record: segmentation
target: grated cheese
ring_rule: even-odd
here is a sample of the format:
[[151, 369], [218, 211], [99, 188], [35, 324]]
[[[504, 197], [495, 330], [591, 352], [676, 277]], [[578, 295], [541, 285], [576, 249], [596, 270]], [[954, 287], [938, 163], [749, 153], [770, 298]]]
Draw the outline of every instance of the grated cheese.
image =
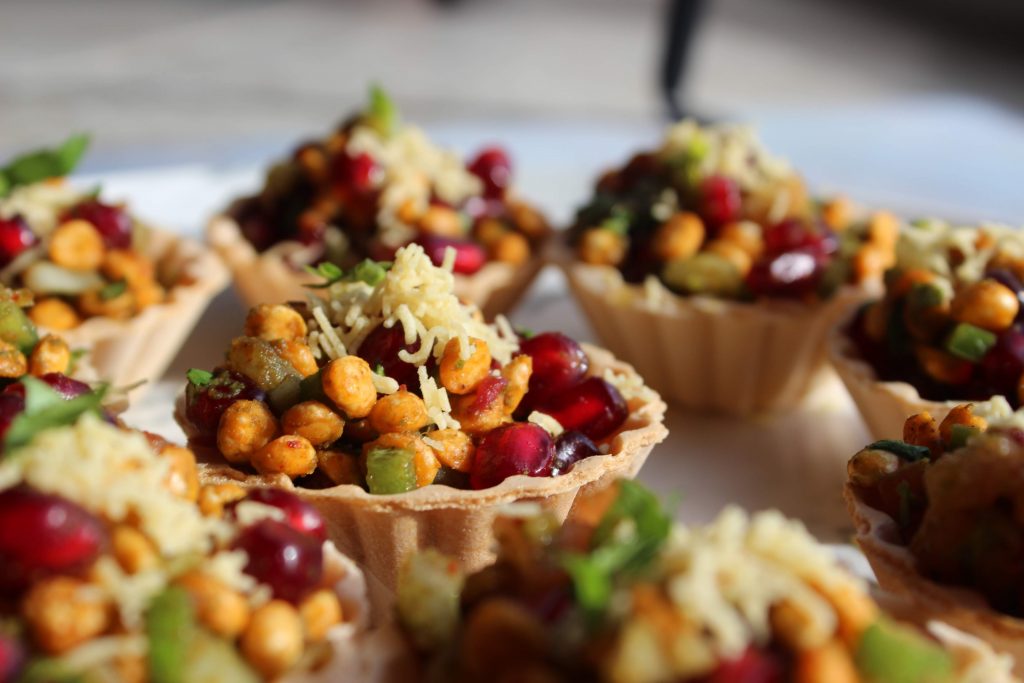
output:
[[50, 234], [56, 227], [62, 214], [69, 208], [85, 199], [87, 195], [64, 181], [57, 182], [44, 181], [15, 187], [7, 197], [0, 199], [0, 218], [8, 219], [20, 214], [37, 236], [44, 237]]
[[[902, 228], [896, 246], [897, 266], [904, 268], [917, 268], [929, 270], [949, 280], [950, 290], [961, 284], [974, 282], [982, 278], [989, 260], [998, 253], [1014, 258], [1024, 258], [1024, 234], [1006, 225], [994, 224], [983, 224], [976, 227], [958, 226], [939, 220], [925, 220]], [[985, 234], [991, 240], [979, 244], [979, 234]], [[958, 265], [952, 265], [950, 255], [956, 252]]]
[[563, 426], [559, 423], [557, 419], [550, 415], [535, 410], [529, 414], [527, 421], [539, 426], [546, 430], [551, 436], [556, 438], [564, 432]]
[[[786, 160], [771, 155], [760, 141], [753, 127], [734, 124], [722, 124], [702, 127], [694, 119], [688, 119], [669, 127], [659, 153], [664, 157], [676, 158], [684, 156], [701, 178], [721, 173], [736, 180], [743, 189], [750, 191], [767, 185], [775, 186], [794, 173]], [[773, 205], [772, 211], [785, 210], [785, 206]]]

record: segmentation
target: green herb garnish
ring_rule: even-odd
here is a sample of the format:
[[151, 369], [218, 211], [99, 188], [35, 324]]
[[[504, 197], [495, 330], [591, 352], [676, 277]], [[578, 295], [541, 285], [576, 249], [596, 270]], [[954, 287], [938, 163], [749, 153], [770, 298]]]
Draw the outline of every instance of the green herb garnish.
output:
[[202, 369], [192, 368], [187, 371], [186, 376], [189, 382], [195, 386], [202, 387], [207, 385], [213, 380], [213, 373]]
[[380, 376], [385, 376], [385, 370], [383, 365], [379, 363], [375, 366], [374, 371], [375, 373]]
[[386, 276], [387, 272], [391, 267], [391, 262], [381, 262], [365, 259], [346, 273], [336, 264], [329, 262], [322, 263], [315, 267], [306, 266], [306, 272], [324, 279], [322, 283], [306, 285], [307, 288], [316, 289], [322, 289], [327, 288], [339, 282], [363, 282], [371, 286], [377, 286]]
[[624, 236], [628, 234], [632, 215], [628, 209], [620, 206], [613, 207], [609, 216], [601, 222], [600, 228], [608, 230], [616, 234]]
[[13, 419], [4, 437], [4, 452], [9, 453], [29, 443], [42, 431], [72, 424], [82, 415], [88, 413], [99, 413], [106, 390], [104, 386], [66, 401], [58, 392], [42, 381], [28, 375], [19, 381], [25, 386], [25, 409]]
[[967, 323], [958, 323], [947, 338], [944, 345], [946, 350], [953, 355], [968, 361], [976, 363], [980, 361], [996, 343], [997, 337], [994, 333]]
[[36, 183], [50, 178], [63, 177], [72, 172], [79, 162], [89, 144], [89, 136], [79, 133], [69, 138], [57, 148], [39, 150], [16, 157], [0, 170], [0, 196], [6, 195], [14, 187]]
[[145, 629], [149, 642], [148, 661], [151, 680], [155, 683], [186, 683], [184, 663], [188, 654], [189, 644], [195, 630], [195, 616], [191, 599], [184, 589], [171, 586], [155, 597], [151, 603], [145, 615]]
[[125, 293], [127, 289], [127, 282], [124, 280], [117, 280], [106, 285], [99, 290], [99, 296], [104, 301], [109, 301], [117, 298]]
[[379, 85], [373, 84], [370, 89], [368, 106], [366, 112], [366, 122], [372, 127], [383, 137], [390, 137], [398, 127], [399, 119], [397, 108], [390, 96]]
[[902, 460], [909, 462], [913, 462], [931, 457], [929, 447], [915, 445], [896, 440], [879, 440], [867, 446], [867, 449], [887, 451], [894, 454]]
[[536, 336], [536, 332], [530, 328], [520, 327], [515, 329], [517, 334], [524, 339], [529, 339]]

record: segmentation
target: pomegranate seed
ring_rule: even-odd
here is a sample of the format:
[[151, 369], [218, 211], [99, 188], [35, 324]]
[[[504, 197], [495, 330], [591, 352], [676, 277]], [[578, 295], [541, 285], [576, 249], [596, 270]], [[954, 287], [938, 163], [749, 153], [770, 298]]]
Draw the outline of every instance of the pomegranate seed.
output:
[[[9, 385], [0, 396], [0, 438], [3, 438], [15, 417], [24, 411], [25, 407], [24, 394], [24, 386], [19, 384], [13, 385]], [[7, 390], [14, 386], [20, 387], [22, 391], [21, 395]]]
[[72, 378], [62, 373], [47, 373], [39, 378], [56, 391], [60, 396], [66, 400], [70, 400], [77, 397], [91, 392], [92, 388], [88, 384]]
[[237, 400], [265, 400], [265, 394], [246, 375], [228, 370], [220, 370], [209, 383], [201, 387], [189, 383], [186, 389], [186, 417], [199, 433], [207, 435], [215, 433], [221, 416], [228, 407]]
[[555, 454], [551, 462], [550, 474], [554, 476], [566, 473], [574, 467], [575, 463], [583, 459], [601, 453], [593, 441], [580, 431], [564, 431], [556, 440], [555, 447]]
[[382, 368], [384, 374], [393, 379], [400, 385], [406, 385], [410, 391], [419, 392], [419, 381], [416, 366], [401, 360], [397, 354], [403, 350], [414, 354], [419, 348], [419, 342], [406, 345], [403, 325], [397, 324], [390, 328], [379, 325], [362, 341], [356, 354], [367, 362], [372, 369]]
[[297, 531], [289, 524], [270, 519], [265, 519], [243, 530], [235, 543], [235, 547], [244, 550], [249, 558], [244, 572], [270, 587], [275, 597], [296, 603], [320, 583], [323, 568], [322, 545], [315, 537]]
[[0, 683], [12, 683], [18, 679], [18, 675], [21, 671], [26, 659], [25, 647], [11, 635], [0, 632]]
[[489, 147], [482, 150], [468, 166], [468, 170], [482, 180], [484, 187], [484, 197], [489, 198], [502, 198], [510, 185], [512, 177], [512, 169], [510, 160], [505, 150], [499, 147]]
[[510, 423], [497, 428], [487, 433], [480, 442], [475, 453], [470, 476], [470, 484], [473, 489], [483, 489], [498, 485], [508, 477], [515, 475], [546, 476], [554, 453], [554, 445], [548, 432], [534, 423]]
[[747, 286], [755, 296], [798, 298], [813, 293], [818, 285], [822, 270], [821, 260], [817, 255], [806, 250], [786, 252], [755, 263], [746, 279]]
[[264, 251], [278, 241], [278, 236], [270, 220], [258, 202], [254, 200], [250, 200], [241, 204], [234, 212], [234, 216], [245, 239], [250, 242], [257, 251]]
[[781, 683], [783, 679], [783, 666], [777, 657], [769, 653], [759, 651], [754, 648], [749, 648], [739, 658], [722, 663], [708, 676], [703, 679], [703, 683]]
[[732, 179], [726, 176], [714, 175], [703, 180], [700, 186], [700, 212], [705, 221], [712, 226], [717, 227], [738, 219], [742, 208], [742, 199], [739, 185]]
[[373, 192], [382, 170], [372, 156], [366, 153], [362, 153], [353, 157], [346, 154], [337, 157], [334, 167], [334, 176], [345, 186], [356, 193], [363, 194]]
[[486, 411], [492, 407], [496, 402], [502, 400], [502, 394], [508, 385], [508, 381], [502, 377], [498, 376], [488, 375], [477, 387], [474, 395], [475, 397], [469, 408], [469, 412], [478, 414]]
[[87, 510], [62, 497], [36, 491], [24, 486], [0, 491], [0, 585], [10, 588], [22, 586], [36, 576], [57, 573], [65, 573], [85, 568], [97, 557], [105, 543], [106, 535], [102, 522]]
[[589, 367], [589, 359], [579, 344], [571, 338], [559, 332], [547, 332], [532, 337], [520, 343], [520, 351], [532, 358], [533, 367], [526, 399], [532, 403], [541, 401], [582, 379]]
[[986, 398], [995, 394], [1007, 396], [1012, 402], [1016, 402], [1018, 380], [1024, 375], [1024, 331], [1017, 327], [1013, 327], [1000, 334], [995, 344], [979, 362], [980, 378], [982, 382], [981, 393], [986, 394]]
[[105, 246], [110, 249], [129, 249], [132, 244], [133, 220], [121, 206], [108, 205], [97, 200], [88, 200], [73, 207], [67, 214], [65, 218], [73, 218], [82, 219], [92, 224], [103, 238]]
[[38, 239], [21, 216], [17, 215], [8, 219], [0, 219], [0, 265], [6, 265], [27, 249], [38, 243]]
[[257, 488], [249, 492], [245, 499], [280, 509], [285, 513], [287, 523], [294, 529], [303, 533], [308, 534], [321, 541], [326, 540], [327, 536], [325, 520], [317, 509], [291, 492], [275, 488]]
[[448, 246], [454, 248], [456, 252], [453, 273], [469, 275], [475, 273], [483, 266], [487, 259], [486, 253], [482, 246], [473, 242], [429, 235], [421, 235], [415, 241], [422, 246], [434, 265], [440, 267], [443, 263]]
[[539, 409], [555, 418], [567, 430], [577, 430], [593, 440], [599, 440], [611, 434], [622, 425], [628, 415], [628, 407], [620, 392], [612, 385], [600, 377], [590, 377], [558, 393], [542, 404]]
[[793, 251], [804, 251], [820, 256], [826, 256], [835, 252], [838, 248], [838, 239], [832, 231], [822, 227], [815, 228], [797, 219], [788, 219], [766, 230], [764, 235], [766, 252], [770, 255], [779, 255]]

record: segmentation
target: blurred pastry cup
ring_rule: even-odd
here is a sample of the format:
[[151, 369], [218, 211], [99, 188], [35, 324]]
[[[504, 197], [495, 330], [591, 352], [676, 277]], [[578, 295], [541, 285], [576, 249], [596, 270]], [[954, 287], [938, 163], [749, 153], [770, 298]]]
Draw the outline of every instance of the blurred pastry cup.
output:
[[928, 411], [939, 423], [955, 407], [964, 401], [933, 401], [922, 398], [917, 389], [909, 383], [897, 381], [880, 381], [873, 367], [862, 358], [846, 331], [855, 311], [834, 326], [829, 335], [828, 344], [829, 359], [857, 407], [873, 439], [898, 439], [902, 437], [904, 423], [909, 416]]
[[815, 306], [789, 301], [739, 302], [701, 296], [684, 297], [672, 293], [653, 278], [640, 285], [625, 284], [615, 267], [591, 265], [563, 257], [559, 259], [575, 296], [600, 340], [619, 358], [632, 364], [652, 387], [668, 400], [688, 409], [718, 412], [740, 416], [790, 409], [798, 404], [825, 368], [825, 339], [830, 328], [844, 312], [869, 296], [867, 289], [849, 286], [839, 290], [828, 300]]
[[[663, 423], [666, 406], [657, 394], [645, 388], [642, 397], [629, 400], [630, 415], [617, 433], [603, 442], [608, 452], [580, 460], [569, 472], [555, 477], [512, 476], [496, 487], [480, 490], [462, 490], [444, 486], [430, 486], [395, 495], [375, 495], [354, 484], [321, 489], [298, 488], [285, 476], [251, 475], [228, 466], [215, 450], [191, 444], [201, 464], [200, 476], [204, 483], [232, 481], [248, 486], [275, 486], [290, 489], [318, 508], [327, 521], [329, 538], [367, 573], [375, 615], [383, 615], [390, 605], [399, 570], [406, 556], [424, 548], [434, 548], [458, 561], [469, 572], [475, 571], [494, 561], [493, 523], [497, 515], [511, 504], [535, 503], [563, 520], [570, 516], [579, 494], [601, 491], [617, 479], [635, 477], [653, 448], [668, 435]], [[635, 371], [605, 350], [584, 346], [591, 362], [591, 374], [601, 375], [610, 370], [629, 383], [643, 383]], [[176, 405], [176, 419], [189, 434], [184, 414], [184, 395]]]
[[66, 340], [71, 349], [81, 349], [88, 352], [88, 364], [94, 376], [116, 387], [124, 387], [144, 381], [151, 382], [158, 380], [172, 361], [209, 303], [228, 283], [228, 274], [220, 260], [208, 249], [194, 241], [161, 230], [149, 230], [143, 252], [155, 262], [160, 281], [174, 284], [168, 287], [166, 301], [146, 308], [130, 319], [91, 317], [75, 328], [54, 332]]
[[[244, 303], [250, 307], [263, 303], [274, 303], [305, 300], [310, 291], [306, 286], [319, 282], [319, 278], [303, 270], [299, 264], [308, 261], [307, 247], [296, 241], [281, 242], [261, 253], [244, 237], [236, 220], [226, 213], [212, 217], [207, 227], [207, 241], [229, 269], [235, 286]], [[491, 260], [473, 275], [455, 274], [455, 292], [460, 299], [478, 305], [487, 320], [512, 309], [519, 301], [546, 262], [538, 249], [525, 264], [516, 265]]]
[[923, 576], [918, 572], [914, 557], [900, 541], [899, 528], [895, 521], [885, 513], [871, 507], [864, 502], [853, 487], [847, 484], [843, 490], [849, 513], [856, 527], [856, 543], [867, 558], [882, 589], [892, 594], [894, 607], [899, 617], [924, 625], [933, 620], [940, 621], [979, 638], [997, 650], [1012, 655], [1016, 661], [1015, 674], [1024, 676], [1024, 621], [993, 610], [979, 593], [967, 589], [941, 585]]

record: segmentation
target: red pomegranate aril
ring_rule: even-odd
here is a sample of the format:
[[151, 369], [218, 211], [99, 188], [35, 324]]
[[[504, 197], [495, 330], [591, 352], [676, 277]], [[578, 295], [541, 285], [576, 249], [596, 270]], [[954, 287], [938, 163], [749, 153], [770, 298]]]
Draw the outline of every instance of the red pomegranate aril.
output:
[[286, 490], [274, 488], [258, 488], [250, 491], [244, 500], [253, 501], [279, 509], [284, 513], [288, 524], [297, 531], [308, 534], [321, 541], [326, 540], [327, 536], [325, 520], [317, 509], [294, 494]]
[[554, 444], [548, 432], [534, 423], [510, 423], [497, 428], [487, 433], [480, 442], [476, 450], [470, 474], [470, 484], [473, 489], [483, 489], [498, 485], [507, 478], [515, 475], [546, 476], [554, 453]]
[[1016, 403], [1018, 381], [1024, 373], [1024, 331], [1015, 327], [1005, 331], [998, 336], [995, 344], [979, 362], [980, 377], [988, 394], [1000, 394], [1008, 397], [1011, 403]]
[[578, 461], [601, 453], [593, 441], [580, 431], [573, 430], [563, 432], [555, 441], [555, 454], [551, 462], [550, 474], [556, 476], [570, 471]]
[[817, 255], [804, 250], [786, 252], [756, 263], [746, 278], [746, 285], [755, 296], [782, 297], [801, 297], [811, 293], [817, 288], [821, 276], [822, 264]]
[[[9, 385], [0, 396], [0, 440], [4, 437], [15, 417], [24, 411], [25, 407], [24, 394], [24, 388], [20, 383], [15, 385]], [[15, 386], [20, 387], [22, 391], [21, 395], [7, 391]]]
[[410, 391], [419, 392], [419, 383], [417, 366], [401, 360], [397, 354], [403, 350], [414, 354], [419, 348], [419, 343], [406, 344], [404, 328], [400, 323], [389, 328], [379, 324], [360, 344], [357, 355], [367, 361], [372, 369], [381, 368], [386, 376], [393, 378], [399, 385], [406, 385]]
[[589, 367], [589, 359], [577, 341], [561, 333], [555, 332], [546, 332], [524, 340], [520, 345], [520, 352], [531, 357], [533, 369], [526, 398], [530, 404], [544, 400], [551, 395], [575, 383], [584, 377]]
[[471, 275], [480, 270], [487, 260], [486, 251], [477, 243], [464, 240], [460, 240], [427, 235], [423, 235], [417, 238], [416, 243], [420, 244], [435, 266], [439, 267], [443, 264], [448, 247], [456, 249], [453, 273]]
[[21, 216], [14, 216], [8, 219], [0, 219], [0, 265], [6, 265], [26, 250], [38, 243], [38, 239]]
[[607, 381], [599, 377], [590, 377], [555, 395], [540, 405], [539, 409], [555, 418], [564, 429], [580, 431], [590, 439], [599, 440], [611, 434], [622, 425], [628, 415], [628, 407], [620, 392]]
[[80, 506], [60, 496], [40, 492], [21, 486], [0, 492], [0, 587], [9, 588], [22, 586], [35, 576], [76, 571], [85, 568], [98, 556], [106, 541], [106, 533], [102, 522], [94, 515]]
[[39, 378], [51, 387], [66, 400], [69, 400], [91, 392], [92, 388], [88, 384], [72, 378], [62, 373], [46, 373]]
[[768, 652], [764, 652], [751, 647], [746, 650], [739, 658], [721, 663], [710, 675], [702, 679], [702, 683], [781, 683], [783, 680], [784, 666], [778, 657]]
[[15, 683], [26, 661], [26, 654], [24, 646], [12, 634], [0, 633], [0, 683]]
[[729, 177], [718, 175], [714, 175], [702, 180], [700, 187], [700, 212], [705, 221], [714, 228], [738, 219], [742, 208], [742, 198], [739, 185]]
[[186, 416], [190, 423], [202, 434], [215, 434], [221, 416], [234, 401], [241, 400], [264, 400], [266, 396], [250, 379], [243, 374], [227, 370], [220, 370], [208, 384], [200, 387], [190, 382], [186, 389]]
[[291, 602], [296, 603], [318, 586], [322, 578], [323, 566], [322, 543], [311, 535], [299, 532], [287, 523], [269, 519], [265, 519], [243, 530], [235, 542], [235, 547], [244, 550], [249, 557], [244, 572], [270, 587], [275, 597]]
[[484, 188], [483, 194], [487, 198], [494, 199], [503, 197], [507, 188], [511, 185], [512, 169], [510, 160], [504, 149], [495, 146], [483, 149], [467, 167], [470, 172], [478, 177], [483, 182]]
[[75, 206], [68, 212], [67, 217], [81, 219], [91, 223], [102, 236], [105, 246], [110, 249], [129, 249], [132, 244], [133, 220], [122, 207], [106, 204], [96, 200], [88, 200]]
[[357, 193], [364, 194], [372, 192], [375, 188], [378, 177], [382, 171], [372, 156], [366, 153], [361, 153], [353, 157], [346, 154], [337, 158], [334, 171], [336, 178], [344, 185]]
[[475, 393], [475, 397], [469, 409], [471, 413], [479, 414], [488, 410], [498, 401], [502, 400], [502, 394], [508, 385], [508, 381], [502, 377], [498, 376], [488, 375], [481, 382], [476, 389]]

